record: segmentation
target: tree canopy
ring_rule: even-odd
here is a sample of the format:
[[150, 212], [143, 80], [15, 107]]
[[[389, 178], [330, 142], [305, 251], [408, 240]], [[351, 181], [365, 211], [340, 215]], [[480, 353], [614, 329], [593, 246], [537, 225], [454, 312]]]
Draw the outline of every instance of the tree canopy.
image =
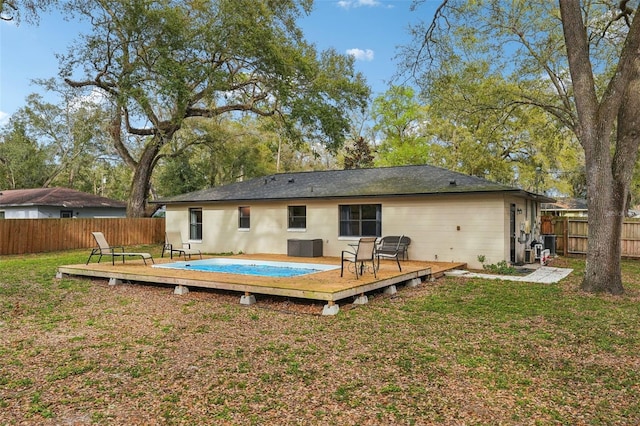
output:
[[18, 23], [25, 21], [31, 23], [37, 23], [39, 20], [39, 13], [47, 9], [51, 5], [55, 3], [54, 0], [0, 0], [0, 20], [7, 21], [12, 21]]
[[[415, 40], [404, 52], [406, 70], [414, 75], [425, 93], [429, 94], [431, 82], [449, 78], [461, 69], [483, 63], [487, 68], [480, 80], [487, 82], [498, 77], [510, 83], [500, 95], [501, 102], [495, 106], [510, 119], [520, 115], [532, 116], [535, 111], [543, 111], [556, 125], [561, 142], [566, 140], [566, 131], [570, 131], [583, 148], [590, 225], [587, 270], [582, 288], [589, 291], [606, 291], [617, 294], [623, 291], [620, 273], [620, 234], [638, 149], [638, 89], [636, 84], [640, 24], [628, 0], [615, 5], [604, 2], [583, 2], [576, 0], [560, 0], [558, 4], [544, 0], [518, 0], [510, 2], [483, 0], [444, 0], [440, 4], [434, 17], [413, 28]], [[415, 0], [414, 7], [418, 8], [425, 1]], [[463, 90], [459, 94], [464, 97], [469, 94]]]
[[[353, 70], [353, 58], [331, 51], [317, 52], [314, 46], [306, 42], [295, 20], [312, 7], [312, 1], [225, 0], [209, 1], [136, 0], [132, 1], [80, 0], [69, 3], [70, 13], [92, 20], [92, 34], [85, 34], [63, 59], [61, 70], [68, 83], [75, 88], [96, 88], [103, 94], [111, 105], [112, 115], [109, 131], [115, 148], [134, 173], [128, 207], [128, 216], [142, 216], [150, 213], [147, 202], [153, 171], [164, 150], [188, 119], [250, 114], [277, 119], [291, 138], [313, 138], [333, 148], [340, 147], [349, 126], [347, 111], [365, 107], [369, 90], [362, 76]], [[141, 145], [129, 144], [132, 137]]]
[[1, 168], [6, 179], [0, 184], [4, 187], [17, 188], [45, 187], [58, 185], [93, 192], [99, 186], [106, 171], [96, 167], [101, 161], [111, 165], [113, 157], [103, 131], [104, 111], [88, 99], [78, 99], [67, 90], [62, 90], [65, 86], [53, 80], [45, 80], [38, 83], [50, 92], [56, 91], [60, 100], [58, 104], [45, 101], [42, 95], [32, 94], [27, 97], [26, 104], [12, 116], [9, 122], [0, 132]]

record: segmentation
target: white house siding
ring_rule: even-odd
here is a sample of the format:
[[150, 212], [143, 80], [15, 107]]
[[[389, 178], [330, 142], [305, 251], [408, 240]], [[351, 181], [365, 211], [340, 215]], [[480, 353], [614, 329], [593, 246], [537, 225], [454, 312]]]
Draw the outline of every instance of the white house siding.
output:
[[[412, 240], [408, 255], [414, 260], [431, 260], [465, 262], [471, 267], [481, 267], [478, 256], [483, 254], [486, 263], [496, 263], [502, 260], [509, 260], [509, 220], [510, 204], [514, 203], [522, 212], [516, 215], [516, 230], [528, 218], [525, 212], [531, 212], [531, 208], [527, 209], [524, 199], [505, 197], [503, 193], [454, 196], [404, 197], [373, 199], [313, 200], [281, 202], [257, 202], [225, 204], [209, 203], [182, 205], [168, 205], [166, 213], [166, 231], [180, 231], [186, 241], [189, 235], [189, 207], [203, 208], [203, 241], [191, 241], [192, 245], [207, 253], [272, 253], [287, 254], [287, 239], [323, 239], [323, 255], [337, 257], [358, 238], [339, 237], [339, 204], [382, 204], [382, 235], [408, 235]], [[287, 205], [307, 205], [307, 228], [303, 230], [287, 230]], [[249, 206], [251, 210], [250, 230], [238, 229], [238, 206]], [[516, 243], [517, 260], [524, 260], [525, 244]]]
[[409, 199], [399, 199], [383, 204], [383, 235], [396, 235], [405, 234], [412, 239], [409, 251], [410, 258], [417, 260], [432, 260], [468, 263], [470, 267], [479, 267], [478, 256], [483, 254], [487, 260], [504, 259], [505, 243], [503, 226], [504, 220], [504, 200], [502, 195], [467, 195], [462, 197], [448, 196]]
[[[202, 208], [203, 234], [202, 241], [189, 240], [193, 247], [209, 253], [241, 252], [246, 253], [287, 253], [287, 239], [323, 239], [326, 251], [331, 241], [336, 241], [338, 216], [336, 203], [300, 202], [291, 203], [269, 202], [256, 202], [254, 203], [210, 204], [168, 205], [166, 209], [166, 231], [180, 231], [185, 241], [189, 239], [189, 208]], [[288, 205], [307, 205], [307, 230], [287, 230], [288, 218]], [[247, 230], [238, 228], [238, 210], [240, 206], [250, 206], [250, 228]]]
[[73, 212], [74, 217], [82, 218], [107, 217], [126, 217], [126, 209], [110, 208], [67, 208], [40, 206], [35, 206], [31, 207], [14, 207], [0, 208], [0, 211], [4, 211], [6, 219], [35, 219], [60, 218], [60, 212], [63, 210], [69, 210]]
[[73, 217], [80, 218], [113, 218], [126, 217], [126, 208], [111, 208], [91, 207], [75, 208], [53, 207], [40, 207], [40, 214], [48, 218], [60, 218], [60, 211], [73, 211]]
[[22, 208], [18, 209], [14, 208], [0, 208], [0, 211], [4, 211], [4, 219], [36, 219], [45, 217], [47, 216], [39, 216], [39, 212], [37, 208]]

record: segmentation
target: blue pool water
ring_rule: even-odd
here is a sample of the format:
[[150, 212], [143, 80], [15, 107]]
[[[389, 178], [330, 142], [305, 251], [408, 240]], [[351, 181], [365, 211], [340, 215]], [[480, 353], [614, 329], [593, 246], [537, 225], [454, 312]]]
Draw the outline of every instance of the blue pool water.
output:
[[155, 264], [154, 267], [209, 272], [271, 277], [292, 277], [305, 275], [339, 268], [339, 266], [322, 264], [317, 264], [290, 262], [280, 262], [222, 258], [214, 258], [202, 260], [184, 261], [163, 264]]

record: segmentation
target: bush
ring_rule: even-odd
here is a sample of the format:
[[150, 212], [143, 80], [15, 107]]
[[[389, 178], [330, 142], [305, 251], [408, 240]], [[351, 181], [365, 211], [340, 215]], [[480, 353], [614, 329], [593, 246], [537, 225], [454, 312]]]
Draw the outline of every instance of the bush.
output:
[[517, 273], [517, 269], [509, 265], [506, 261], [502, 260], [496, 264], [483, 264], [483, 268], [493, 273], [504, 275], [513, 275]]

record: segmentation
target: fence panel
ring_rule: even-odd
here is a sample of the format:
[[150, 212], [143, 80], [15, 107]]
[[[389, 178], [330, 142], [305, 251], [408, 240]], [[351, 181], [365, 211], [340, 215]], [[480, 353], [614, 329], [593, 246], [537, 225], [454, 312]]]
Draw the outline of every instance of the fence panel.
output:
[[[588, 219], [581, 218], [559, 217], [543, 217], [541, 221], [541, 228], [544, 234], [556, 235], [556, 253], [565, 255], [570, 254], [586, 254], [588, 247]], [[622, 227], [621, 242], [622, 257], [635, 257], [640, 258], [640, 221], [632, 219], [625, 219]]]
[[622, 251], [622, 256], [627, 257], [640, 257], [640, 221], [636, 220], [627, 220], [623, 223], [621, 247]]
[[0, 220], [0, 255], [36, 253], [95, 247], [95, 242], [90, 232], [98, 231], [103, 232], [107, 240], [111, 245], [125, 245], [162, 244], [165, 237], [165, 218], [89, 218], [83, 219], [6, 219]]
[[573, 219], [569, 218], [567, 221], [567, 251], [571, 254], [586, 254], [588, 245], [588, 222], [584, 219]]

